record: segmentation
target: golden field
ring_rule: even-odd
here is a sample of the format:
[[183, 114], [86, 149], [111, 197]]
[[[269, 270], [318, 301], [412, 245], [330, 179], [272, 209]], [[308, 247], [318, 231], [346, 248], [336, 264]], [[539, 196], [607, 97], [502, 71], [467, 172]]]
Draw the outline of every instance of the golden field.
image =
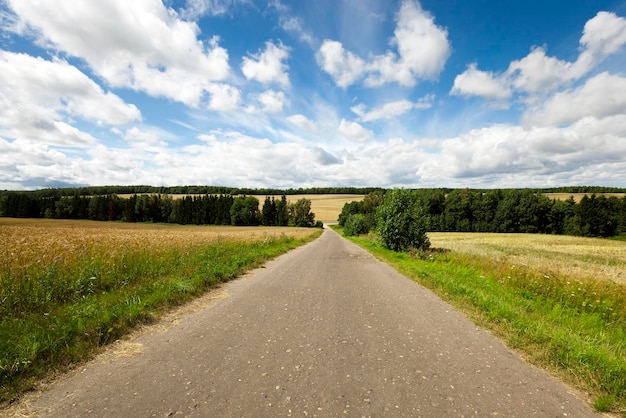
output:
[[[575, 202], [579, 202], [585, 195], [589, 197], [593, 194], [591, 193], [544, 193], [548, 198], [556, 200], [566, 200], [573, 196]], [[624, 198], [626, 195], [625, 193], [596, 193], [596, 196], [613, 197]]]
[[622, 285], [626, 285], [626, 242], [603, 239], [556, 235], [528, 234], [463, 233], [439, 233], [433, 232], [428, 234], [433, 247], [470, 255], [483, 256], [510, 265], [523, 267], [544, 274], [570, 278], [574, 280], [609, 280]]
[[164, 224], [150, 224], [72, 220], [30, 219], [0, 218], [0, 265], [4, 269], [17, 266], [24, 268], [49, 265], [52, 261], [63, 264], [94, 254], [106, 254], [107, 258], [114, 259], [118, 254], [132, 250], [155, 252], [177, 248], [182, 249], [200, 246], [222, 240], [251, 241], [283, 236], [302, 238], [310, 235], [315, 231], [309, 228], [277, 227], [187, 226]]

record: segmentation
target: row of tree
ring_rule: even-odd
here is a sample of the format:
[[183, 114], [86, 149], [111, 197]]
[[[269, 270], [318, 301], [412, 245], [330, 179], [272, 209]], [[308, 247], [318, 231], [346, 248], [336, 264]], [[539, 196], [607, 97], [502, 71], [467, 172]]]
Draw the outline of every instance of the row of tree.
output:
[[267, 196], [260, 211], [259, 200], [253, 196], [233, 196], [229, 194], [216, 195], [210, 194], [192, 196], [187, 195], [179, 199], [174, 199], [169, 195], [151, 194], [133, 195], [129, 198], [122, 198], [114, 194], [108, 195], [82, 196], [78, 194], [67, 196], [43, 197], [27, 193], [10, 193], [0, 196], [0, 216], [33, 218], [84, 219], [104, 221], [148, 222], [188, 224], [237, 225], [302, 226], [306, 227], [315, 226], [315, 214], [311, 212], [311, 201], [307, 199], [300, 199], [294, 203], [289, 203], [283, 194], [280, 200]]
[[[540, 233], [608, 237], [626, 232], [626, 198], [608, 197], [593, 194], [589, 196], [585, 195], [578, 203], [571, 197], [566, 200], [554, 200], [535, 190], [491, 190], [487, 192], [467, 189], [450, 190], [414, 190], [409, 193], [414, 204], [408, 205], [413, 211], [418, 210], [427, 221], [428, 231]], [[376, 214], [385, 197], [380, 191], [367, 195], [362, 201], [346, 203], [338, 220], [348, 235], [360, 234], [377, 227]]]
[[[233, 196], [248, 195], [260, 196], [273, 195], [332, 194], [359, 194], [363, 195], [378, 190], [385, 190], [380, 188], [334, 187], [320, 188], [322, 187], [280, 189], [268, 188], [239, 188], [223, 186], [159, 186], [131, 185], [129, 186], [90, 186], [71, 188], [51, 188], [19, 192], [38, 197], [45, 197], [56, 198], [64, 196], [92, 196], [145, 194], [190, 195], [229, 195]], [[0, 191], [0, 196], [15, 193], [14, 191]]]

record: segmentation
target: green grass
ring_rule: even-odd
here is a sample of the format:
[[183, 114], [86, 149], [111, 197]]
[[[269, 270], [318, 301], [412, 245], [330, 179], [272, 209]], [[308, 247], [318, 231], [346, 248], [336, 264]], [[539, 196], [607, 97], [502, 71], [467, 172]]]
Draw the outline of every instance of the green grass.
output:
[[560, 278], [513, 266], [503, 266], [502, 262], [448, 252], [433, 252], [421, 257], [389, 251], [378, 245], [372, 237], [363, 236], [350, 239], [416, 282], [432, 290], [442, 298], [461, 310], [477, 324], [492, 331], [513, 348], [523, 352], [529, 361], [550, 371], [569, 383], [588, 393], [594, 399], [593, 406], [599, 411], [610, 411], [621, 414], [626, 414], [626, 288], [613, 282], [599, 280], [586, 282], [569, 280], [565, 277]]
[[105, 254], [92, 256], [81, 263], [60, 267], [54, 263], [36, 270], [27, 271], [32, 276], [12, 277], [6, 271], [0, 282], [0, 407], [12, 401], [44, 379], [51, 377], [91, 358], [105, 345], [118, 339], [138, 325], [153, 321], [169, 308], [186, 302], [219, 284], [232, 279], [272, 258], [319, 236], [318, 232], [305, 239], [282, 237], [248, 242], [226, 241], [186, 250], [176, 249], [154, 252], [130, 250], [113, 260]]

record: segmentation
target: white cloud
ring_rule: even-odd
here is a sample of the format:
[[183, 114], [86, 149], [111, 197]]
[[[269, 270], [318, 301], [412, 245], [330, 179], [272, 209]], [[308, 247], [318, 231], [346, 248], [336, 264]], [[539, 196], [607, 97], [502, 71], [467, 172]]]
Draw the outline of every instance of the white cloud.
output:
[[260, 93], [257, 97], [258, 102], [262, 105], [262, 111], [264, 112], [276, 114], [281, 113], [283, 109], [287, 102], [287, 99], [283, 91], [266, 90], [268, 91]]
[[366, 81], [366, 85], [377, 86], [391, 82], [396, 82], [404, 86], [413, 86], [417, 79], [431, 79], [435, 77], [442, 71], [447, 60], [450, 55], [450, 47], [447, 37], [447, 31], [436, 25], [432, 16], [423, 10], [418, 2], [408, 0], [404, 0], [397, 17], [397, 24], [392, 41], [392, 45], [397, 47], [398, 56], [390, 52], [382, 56], [376, 57], [370, 66], [370, 73]]
[[344, 48], [340, 41], [325, 40], [319, 50], [318, 55], [318, 62], [322, 69], [330, 75], [338, 86], [345, 88], [361, 79], [365, 75], [365, 85], [371, 87], [377, 87], [387, 83], [395, 82], [403, 86], [413, 86], [418, 79], [431, 79], [437, 77], [442, 70], [450, 54], [450, 47], [447, 37], [447, 31], [436, 25], [432, 16], [423, 10], [418, 2], [411, 0], [404, 0], [397, 15], [395, 32], [390, 45], [395, 47], [396, 51], [388, 51], [384, 54], [372, 57], [366, 61]]
[[467, 95], [465, 96], [474, 95], [481, 96], [486, 98], [499, 100], [508, 99], [512, 93], [504, 80], [496, 76], [492, 73], [478, 70], [475, 63], [469, 65], [466, 71], [456, 76], [451, 94]]
[[352, 141], [359, 142], [366, 142], [374, 138], [373, 132], [367, 129], [363, 128], [360, 124], [342, 119], [339, 126], [337, 130], [343, 137]]
[[593, 18], [586, 23], [579, 43], [587, 50], [604, 57], [608, 56], [617, 52], [626, 44], [626, 19], [619, 17], [613, 13], [601, 11]]
[[34, 0], [6, 0], [21, 22], [15, 27], [37, 38], [41, 45], [85, 60], [93, 71], [113, 87], [126, 87], [155, 96], [161, 96], [193, 106], [199, 106], [204, 91], [215, 81], [225, 80], [229, 75], [228, 52], [218, 45], [217, 37], [206, 42], [198, 41], [199, 27], [193, 22], [180, 20], [173, 10], [165, 8], [161, 2], [156, 0], [112, 0], [100, 2], [83, 1], [65, 2], [61, 0], [50, 0], [42, 3]]
[[475, 64], [470, 64], [467, 70], [456, 77], [451, 93], [456, 94], [479, 96], [489, 99], [502, 100], [512, 97], [513, 92], [532, 95], [526, 100], [531, 104], [537, 95], [544, 96], [569, 85], [585, 76], [594, 68], [610, 55], [618, 52], [626, 43], [626, 19], [607, 12], [599, 12], [595, 17], [586, 22], [584, 30], [580, 39], [581, 51], [576, 61], [571, 62], [555, 58], [547, 55], [545, 47], [533, 47], [528, 55], [518, 60], [512, 61], [506, 71], [501, 73], [495, 73], [478, 70]]
[[194, 20], [206, 15], [217, 16], [225, 14], [237, 5], [241, 3], [244, 4], [249, 2], [249, 0], [187, 0], [185, 7], [181, 12], [181, 14], [184, 18]]
[[[491, 184], [495, 187], [514, 187], [520, 184], [527, 186], [546, 184], [552, 181], [556, 184], [571, 184], [576, 182], [576, 176], [590, 178], [600, 183], [615, 176], [615, 169], [626, 169], [626, 163], [623, 158], [626, 153], [626, 143], [620, 140], [626, 133], [626, 115], [620, 115], [601, 119], [595, 118], [585, 118], [567, 127], [539, 127], [523, 128], [519, 126], [499, 125], [473, 130], [461, 136], [438, 141], [438, 150], [418, 170], [420, 177], [426, 182], [446, 181], [453, 184], [466, 183]], [[611, 171], [605, 171], [610, 165]]]
[[141, 115], [136, 106], [126, 103], [119, 97], [109, 92], [105, 92], [94, 82], [75, 67], [62, 60], [49, 61], [24, 54], [0, 51], [0, 129], [3, 135], [17, 139], [30, 139], [63, 146], [91, 146], [97, 141], [89, 134], [81, 131], [73, 126], [73, 118], [80, 118], [99, 125], [106, 124], [110, 125], [125, 124], [141, 120]]
[[426, 109], [431, 107], [434, 96], [430, 95], [420, 99], [416, 102], [412, 102], [407, 100], [402, 100], [386, 103], [382, 106], [365, 112], [365, 105], [359, 105], [350, 109], [360, 117], [359, 119], [364, 122], [368, 122], [381, 119], [386, 119], [396, 117], [414, 109]]
[[568, 124], [589, 116], [600, 118], [615, 115], [626, 114], [626, 78], [604, 72], [589, 79], [580, 87], [556, 93], [540, 105], [528, 111], [523, 118], [525, 124], [542, 126]]
[[215, 83], [208, 86], [207, 89], [211, 95], [208, 105], [208, 109], [219, 111], [231, 111], [238, 108], [241, 100], [241, 93], [237, 88], [227, 84]]
[[338, 86], [345, 88], [354, 83], [361, 78], [365, 70], [365, 62], [360, 58], [351, 52], [344, 49], [340, 42], [329, 40], [325, 40], [321, 46], [317, 55], [317, 59], [319, 64], [323, 70], [330, 74], [333, 79]]
[[266, 42], [266, 48], [263, 52], [251, 56], [243, 58], [243, 63], [241, 68], [243, 73], [248, 80], [255, 80], [261, 83], [266, 84], [275, 83], [285, 87], [289, 85], [289, 77], [287, 72], [289, 68], [283, 61], [289, 57], [289, 48], [282, 44], [276, 45], [271, 42]]
[[287, 118], [289, 122], [300, 127], [300, 128], [308, 131], [313, 132], [317, 131], [317, 125], [311, 120], [301, 114], [295, 114], [297, 115], [292, 115]]

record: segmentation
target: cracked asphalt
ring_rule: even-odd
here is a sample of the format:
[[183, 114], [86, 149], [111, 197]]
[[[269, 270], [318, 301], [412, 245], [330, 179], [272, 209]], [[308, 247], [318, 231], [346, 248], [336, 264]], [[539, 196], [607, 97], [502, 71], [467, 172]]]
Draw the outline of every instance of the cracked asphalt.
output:
[[427, 290], [415, 284], [328, 228], [319, 239], [272, 261], [216, 292], [205, 304], [115, 346], [105, 354], [30, 399], [21, 408], [22, 414], [55, 417], [160, 417], [177, 416], [210, 417], [332, 417], [336, 416], [395, 417], [584, 417], [599, 416], [560, 382], [527, 363], [493, 336], [479, 328]]

